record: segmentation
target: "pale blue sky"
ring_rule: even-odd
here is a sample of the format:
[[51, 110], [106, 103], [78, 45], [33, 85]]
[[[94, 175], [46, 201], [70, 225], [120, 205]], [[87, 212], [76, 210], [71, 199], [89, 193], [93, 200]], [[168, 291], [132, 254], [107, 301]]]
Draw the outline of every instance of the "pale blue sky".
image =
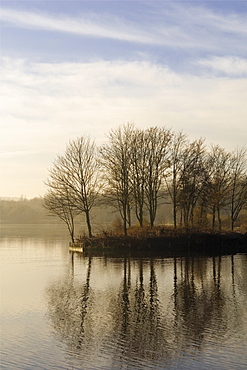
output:
[[111, 128], [133, 121], [138, 127], [161, 126], [184, 131], [191, 139], [204, 137], [207, 143], [218, 143], [229, 151], [247, 144], [247, 1], [44, 1], [1, 1], [1, 179], [0, 196], [17, 196], [24, 195], [29, 198], [45, 194], [44, 182], [47, 176], [47, 168], [51, 166], [57, 153], [62, 153], [68, 141], [82, 135], [90, 135], [99, 144], [105, 140], [105, 135]]

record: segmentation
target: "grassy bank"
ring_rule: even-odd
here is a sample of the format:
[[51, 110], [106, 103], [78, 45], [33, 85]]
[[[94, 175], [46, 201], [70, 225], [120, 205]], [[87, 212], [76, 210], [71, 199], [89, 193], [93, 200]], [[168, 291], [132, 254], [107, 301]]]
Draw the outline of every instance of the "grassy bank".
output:
[[201, 231], [193, 229], [176, 229], [164, 227], [156, 227], [152, 229], [148, 228], [131, 228], [128, 233], [128, 237], [120, 234], [106, 233], [89, 238], [85, 236], [79, 237], [77, 244], [83, 245], [84, 251], [94, 250], [103, 251], [107, 250], [124, 252], [143, 251], [162, 252], [167, 253], [167, 255], [191, 253], [237, 253], [247, 253], [247, 234], [243, 234], [230, 232], [217, 232], [209, 230]]

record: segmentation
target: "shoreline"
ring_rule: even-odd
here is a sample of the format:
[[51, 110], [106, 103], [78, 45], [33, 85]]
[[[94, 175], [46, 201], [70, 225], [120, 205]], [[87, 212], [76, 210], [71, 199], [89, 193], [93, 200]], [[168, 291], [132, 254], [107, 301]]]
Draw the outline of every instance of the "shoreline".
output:
[[153, 254], [160, 253], [168, 255], [195, 254], [224, 254], [247, 253], [247, 233], [243, 234], [232, 232], [197, 232], [190, 230], [167, 230], [157, 233], [157, 230], [146, 231], [126, 236], [120, 235], [112, 235], [108, 234], [95, 236], [91, 238], [84, 236], [70, 247], [81, 248], [83, 252], [94, 252], [135, 253], [140, 253], [145, 252]]

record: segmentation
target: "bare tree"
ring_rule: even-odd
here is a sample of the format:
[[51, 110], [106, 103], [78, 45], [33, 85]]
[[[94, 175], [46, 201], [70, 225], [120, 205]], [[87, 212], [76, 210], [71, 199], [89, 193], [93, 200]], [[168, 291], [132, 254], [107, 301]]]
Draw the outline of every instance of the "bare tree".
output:
[[181, 210], [183, 213], [183, 222], [187, 228], [189, 225], [193, 226], [194, 220], [194, 210], [196, 206], [202, 190], [204, 182], [204, 160], [205, 155], [204, 140], [198, 139], [187, 145], [182, 154], [182, 165], [181, 174], [179, 180], [180, 191], [179, 196], [179, 201]]
[[145, 140], [147, 147], [145, 180], [145, 201], [149, 214], [150, 226], [153, 227], [156, 215], [157, 209], [158, 204], [159, 192], [163, 183], [165, 174], [169, 167], [169, 147], [172, 136], [172, 134], [170, 130], [163, 128], [153, 127], [145, 130]]
[[76, 242], [74, 238], [75, 233], [75, 229], [74, 220], [75, 216], [78, 214], [78, 210], [72, 205], [70, 201], [70, 197], [66, 189], [63, 191], [59, 191], [49, 190], [46, 194], [43, 199], [43, 205], [48, 211], [51, 215], [55, 215], [59, 217], [67, 226], [71, 239], [72, 243]]
[[170, 175], [166, 181], [167, 187], [173, 206], [173, 218], [174, 228], [177, 228], [177, 213], [179, 205], [179, 189], [180, 185], [179, 181], [183, 164], [182, 158], [183, 152], [185, 148], [186, 139], [186, 135], [181, 132], [177, 133], [179, 134], [173, 135], [170, 148], [169, 160], [170, 162], [170, 168], [171, 170]]
[[247, 175], [246, 170], [247, 166], [246, 157], [246, 149], [240, 149], [235, 151], [232, 155], [231, 160], [230, 172], [231, 182], [229, 194], [230, 208], [231, 230], [234, 231], [234, 224], [238, 217], [240, 212], [247, 204]]
[[218, 225], [220, 231], [222, 226], [221, 215], [221, 211], [223, 207], [225, 207], [229, 198], [229, 193], [231, 182], [231, 178], [230, 174], [231, 168], [231, 153], [217, 145], [212, 145], [211, 150], [208, 155], [208, 159], [209, 177], [207, 187], [208, 185], [208, 203], [211, 210], [212, 216], [212, 228], [215, 228], [216, 215], [217, 213]]
[[140, 129], [132, 130], [132, 136], [129, 137], [130, 148], [131, 170], [131, 179], [133, 194], [133, 198], [135, 213], [141, 227], [143, 227], [144, 216], [145, 198], [146, 171], [148, 151], [148, 143], [145, 137], [145, 131]]
[[90, 212], [93, 206], [95, 206], [98, 196], [99, 189], [98, 168], [98, 163], [96, 157], [96, 150], [95, 143], [88, 138], [81, 137], [69, 142], [64, 155], [58, 155], [53, 164], [53, 166], [49, 171], [49, 177], [46, 184], [53, 193], [58, 195], [65, 189], [69, 196], [70, 205], [80, 212], [85, 214], [89, 238], [92, 236], [92, 230]]
[[104, 144], [100, 149], [100, 162], [102, 167], [104, 182], [105, 180], [106, 188], [105, 195], [110, 203], [117, 208], [123, 221], [123, 227], [124, 235], [127, 235], [127, 229], [131, 222], [130, 215], [130, 209], [132, 197], [130, 174], [130, 154], [131, 150], [129, 144], [133, 129], [133, 125], [127, 125], [110, 131], [108, 138], [108, 143]]

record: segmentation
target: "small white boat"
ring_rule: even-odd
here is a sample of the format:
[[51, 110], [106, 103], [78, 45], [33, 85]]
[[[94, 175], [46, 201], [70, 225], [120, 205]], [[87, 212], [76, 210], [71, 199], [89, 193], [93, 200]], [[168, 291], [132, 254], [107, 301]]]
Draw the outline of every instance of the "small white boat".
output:
[[78, 252], [82, 253], [83, 251], [83, 245], [80, 243], [81, 244], [77, 243], [78, 244], [74, 243], [70, 243], [69, 247], [69, 251], [74, 252]]

